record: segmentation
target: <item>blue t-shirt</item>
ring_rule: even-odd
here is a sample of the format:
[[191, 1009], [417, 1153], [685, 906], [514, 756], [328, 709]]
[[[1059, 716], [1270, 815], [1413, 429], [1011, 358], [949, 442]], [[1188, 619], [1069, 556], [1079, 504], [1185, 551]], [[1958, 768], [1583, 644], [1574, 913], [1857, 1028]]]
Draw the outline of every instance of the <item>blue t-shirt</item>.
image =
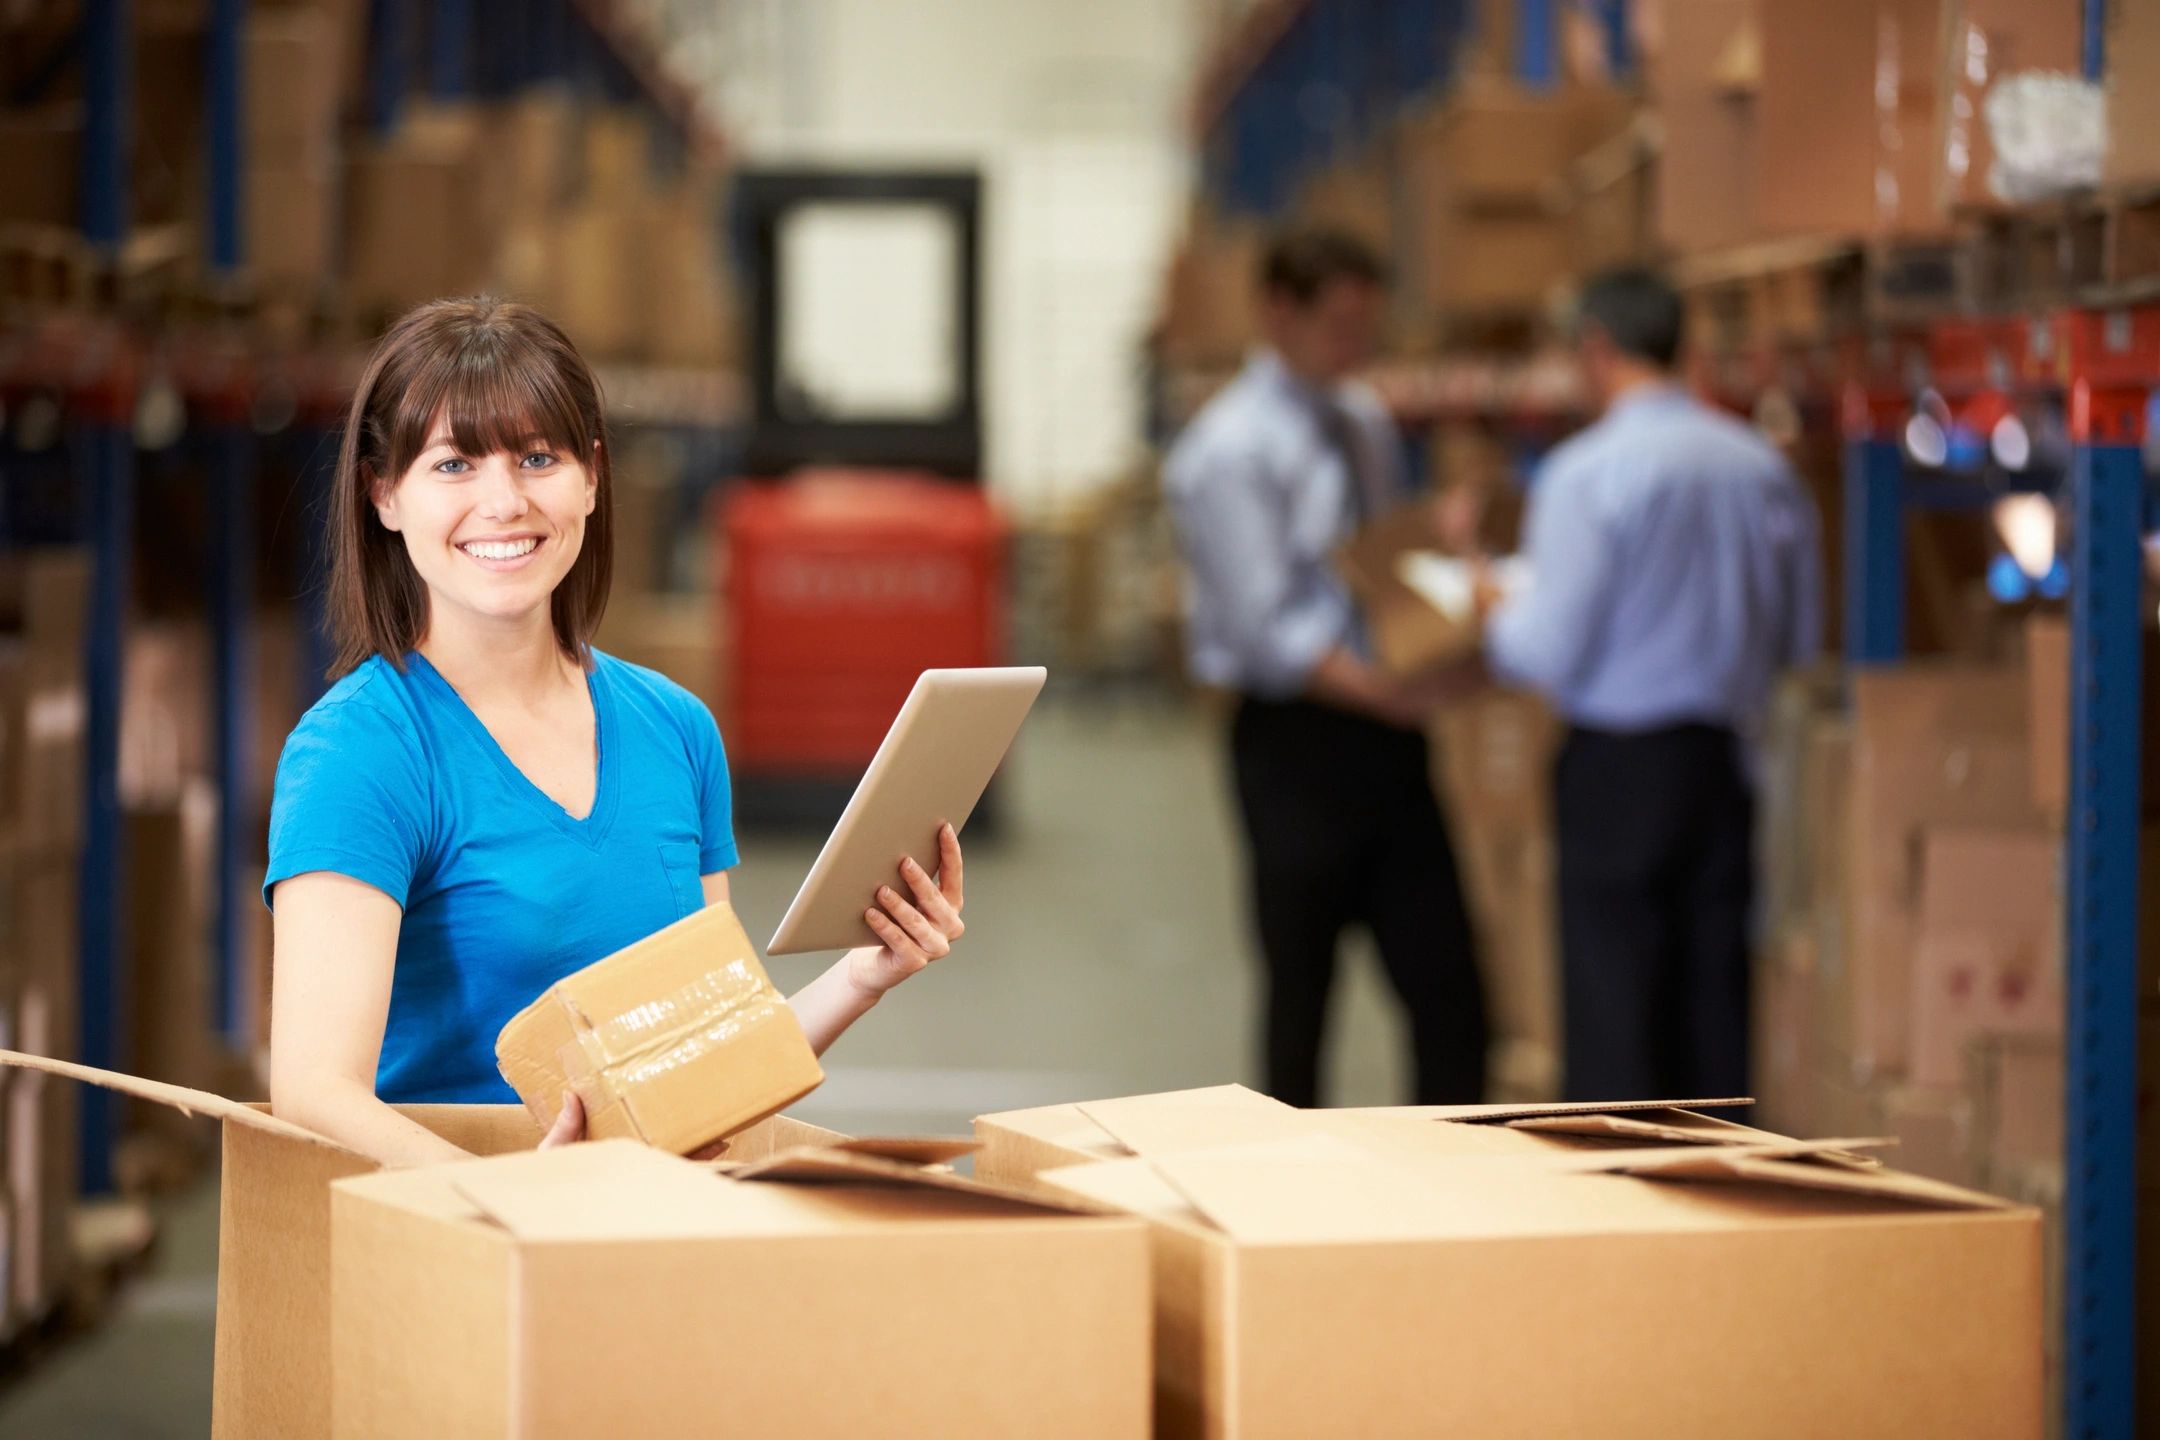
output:
[[736, 865], [727, 768], [712, 714], [683, 688], [657, 673], [595, 651], [589, 685], [596, 716], [599, 763], [595, 798], [588, 818], [575, 819], [520, 772], [450, 685], [421, 654], [409, 654], [402, 673], [378, 655], [342, 679], [306, 713], [284, 746], [276, 775], [264, 896], [281, 880], [311, 871], [335, 871], [380, 889], [403, 907], [390, 1005], [376, 1083], [381, 1099], [404, 1103], [517, 1103], [494, 1065], [493, 1043], [502, 1026], [553, 982], [695, 911], [704, 904], [700, 877]]

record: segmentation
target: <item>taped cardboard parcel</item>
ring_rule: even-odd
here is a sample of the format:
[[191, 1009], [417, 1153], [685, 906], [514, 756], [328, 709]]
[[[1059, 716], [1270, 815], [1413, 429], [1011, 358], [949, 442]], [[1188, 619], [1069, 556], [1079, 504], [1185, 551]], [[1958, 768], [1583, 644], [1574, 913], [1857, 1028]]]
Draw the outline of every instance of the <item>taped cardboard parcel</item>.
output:
[[[1018, 1177], [1145, 1216], [1152, 1224], [1157, 1338], [1156, 1434], [1230, 1440], [1319, 1435], [1533, 1437], [1584, 1434], [1663, 1440], [1671, 1435], [2032, 1437], [2041, 1433], [2041, 1230], [2037, 1212], [1853, 1159], [1851, 1142], [1795, 1142], [1658, 1106], [1610, 1112], [1591, 1106], [1303, 1112], [1230, 1087], [983, 1117], [978, 1172]], [[1587, 1134], [1554, 1137], [1521, 1127], [1541, 1118]]]
[[[334, 1181], [377, 1171], [378, 1164], [321, 1136], [270, 1115], [265, 1108], [186, 1088], [16, 1052], [0, 1051], [0, 1064], [89, 1083], [221, 1122], [223, 1135], [212, 1433], [214, 1440], [321, 1440], [331, 1434], [330, 1187]], [[470, 1152], [486, 1156], [533, 1149], [541, 1133], [521, 1105], [395, 1106], [401, 1113]], [[755, 1159], [781, 1149], [846, 1139], [832, 1131], [776, 1116], [732, 1138], [727, 1155], [738, 1160]]]
[[791, 1007], [770, 981], [734, 910], [725, 903], [711, 904], [557, 982], [505, 1025], [496, 1042], [498, 1069], [542, 1125], [552, 1125], [565, 1089], [575, 1089], [585, 1108], [587, 1134], [594, 1139], [629, 1138], [681, 1154], [691, 1153], [791, 1104], [821, 1083], [824, 1075]]
[[423, 1434], [448, 1440], [667, 1435], [1142, 1437], [1147, 1431], [1149, 1378], [1148, 1238], [1140, 1221], [1072, 1201], [1022, 1194], [856, 1147], [802, 1147], [723, 1173], [625, 1140], [349, 1179], [333, 1186], [334, 1434], [356, 1440]]

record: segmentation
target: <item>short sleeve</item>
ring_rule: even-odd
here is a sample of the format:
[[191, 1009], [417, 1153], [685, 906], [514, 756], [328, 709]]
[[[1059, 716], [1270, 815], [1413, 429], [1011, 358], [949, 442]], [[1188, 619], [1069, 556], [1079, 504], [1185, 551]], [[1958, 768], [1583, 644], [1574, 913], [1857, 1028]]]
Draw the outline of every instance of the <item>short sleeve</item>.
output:
[[733, 868], [740, 861], [732, 826], [732, 791], [724, 748], [717, 722], [709, 709], [685, 692], [685, 724], [699, 795], [700, 821], [700, 875], [708, 875]]
[[269, 851], [263, 894], [267, 906], [277, 882], [305, 873], [329, 870], [380, 889], [403, 907], [419, 870], [429, 834], [430, 783], [414, 738], [398, 732], [395, 721], [366, 705], [343, 699], [311, 709], [287, 740], [276, 772], [269, 831]]

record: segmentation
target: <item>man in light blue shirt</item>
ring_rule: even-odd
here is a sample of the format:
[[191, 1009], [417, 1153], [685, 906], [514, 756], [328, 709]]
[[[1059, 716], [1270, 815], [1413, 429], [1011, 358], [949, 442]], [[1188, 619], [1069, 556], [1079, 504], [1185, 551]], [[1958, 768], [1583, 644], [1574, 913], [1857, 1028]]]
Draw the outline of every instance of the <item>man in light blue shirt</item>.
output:
[[1443, 694], [1435, 685], [1400, 682], [1371, 665], [1362, 622], [1331, 556], [1366, 521], [1410, 499], [1399, 437], [1374, 394], [1347, 378], [1370, 357], [1385, 305], [1383, 265], [1362, 241], [1330, 231], [1285, 235], [1268, 249], [1260, 279], [1267, 344], [1188, 426], [1165, 465], [1168, 496], [1187, 572], [1188, 652], [1193, 677], [1238, 696], [1231, 732], [1232, 770], [1248, 844], [1249, 880], [1266, 976], [1266, 1089], [1295, 1106], [1317, 1104], [1319, 1055], [1339, 936], [1350, 923], [1368, 925], [1410, 1017], [1419, 1103], [1468, 1103], [1482, 1095], [1486, 1038], [1483, 997], [1452, 847], [1432, 789], [1423, 724]]
[[1555, 776], [1567, 1095], [1588, 1100], [1747, 1094], [1753, 801], [1747, 749], [1778, 671], [1815, 655], [1820, 631], [1820, 541], [1812, 502], [1778, 452], [1745, 424], [1701, 403], [1674, 381], [1683, 323], [1679, 297], [1654, 273], [1629, 269], [1593, 279], [1583, 294], [1578, 345], [1584, 376], [1605, 410], [1600, 420], [1553, 451], [1535, 483], [1527, 525], [1528, 589], [1490, 614], [1485, 661], [1501, 679], [1545, 694], [1569, 725]]

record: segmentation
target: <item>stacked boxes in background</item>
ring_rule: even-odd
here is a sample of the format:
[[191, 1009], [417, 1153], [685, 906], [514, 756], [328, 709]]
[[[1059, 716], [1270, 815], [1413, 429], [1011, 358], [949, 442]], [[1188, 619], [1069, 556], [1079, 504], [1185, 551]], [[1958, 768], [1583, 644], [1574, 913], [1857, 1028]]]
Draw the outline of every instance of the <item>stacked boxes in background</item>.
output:
[[[84, 663], [90, 577], [89, 556], [75, 549], [33, 549], [13, 552], [0, 565], [0, 744], [6, 748], [0, 779], [0, 862], [6, 866], [5, 955], [0, 957], [0, 1028], [10, 1045], [60, 1056], [75, 1053], [78, 1040], [78, 897], [83, 827], [86, 701]], [[50, 1310], [66, 1280], [71, 1257], [69, 1227], [77, 1181], [78, 1099], [74, 1087], [16, 1074], [0, 1085], [0, 1120], [6, 1155], [5, 1227], [0, 1245], [7, 1327], [35, 1320]]]
[[[1901, 1166], [2042, 1205], [2053, 1216], [2062, 1191], [2064, 966], [2063, 872], [2069, 696], [2065, 621], [2041, 614], [2026, 624], [2023, 663], [1987, 667], [1936, 662], [1855, 670], [1848, 675], [1849, 714], [1833, 690], [1788, 685], [1765, 759], [1772, 801], [1766, 832], [1771, 902], [1756, 974], [1757, 1092], [1773, 1125], [1839, 1135], [1894, 1134]], [[2154, 1078], [2160, 1054], [2160, 835], [2150, 824], [2160, 794], [2147, 770], [2140, 935], [2141, 1226], [2160, 1227], [2160, 1185], [2154, 1184]], [[2152, 677], [2159, 638], [2147, 632], [2145, 666]]]

